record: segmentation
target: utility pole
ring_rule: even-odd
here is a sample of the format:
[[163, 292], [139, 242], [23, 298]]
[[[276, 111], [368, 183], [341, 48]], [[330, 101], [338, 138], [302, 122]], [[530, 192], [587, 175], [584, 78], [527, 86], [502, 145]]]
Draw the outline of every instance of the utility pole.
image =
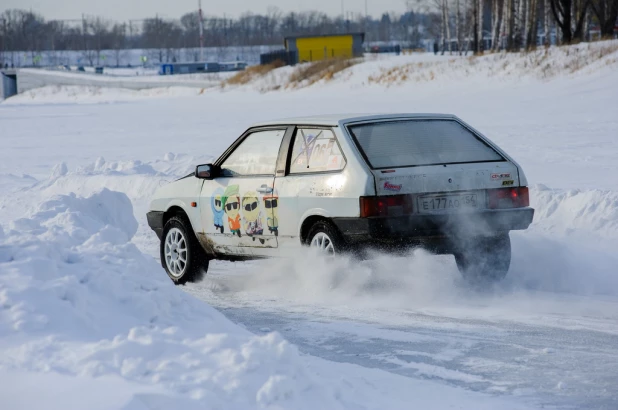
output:
[[8, 35], [6, 18], [3, 17], [2, 19], [3, 25], [2, 23], [3, 28], [2, 35], [2, 55], [3, 59], [1, 60], [4, 60], [4, 55], [6, 52], [6, 38]]
[[204, 54], [203, 49], [204, 45], [203, 26], [203, 17], [201, 5], [201, 0], [198, 0], [199, 14], [199, 26], [200, 46], [200, 62], [204, 62]]
[[82, 30], [83, 48], [85, 52], [87, 49], [87, 42], [86, 38], [87, 36], [87, 32], [86, 21], [84, 13], [82, 13]]

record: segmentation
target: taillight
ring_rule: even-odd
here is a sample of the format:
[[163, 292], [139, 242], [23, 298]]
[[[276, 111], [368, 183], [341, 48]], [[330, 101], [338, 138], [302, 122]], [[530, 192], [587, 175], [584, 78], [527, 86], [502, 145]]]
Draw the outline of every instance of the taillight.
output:
[[412, 213], [413, 209], [412, 202], [412, 197], [408, 195], [392, 195], [388, 196], [372, 196], [360, 197], [360, 216], [363, 217], [386, 216], [398, 216]]
[[515, 187], [511, 188], [492, 189], [487, 190], [488, 197], [487, 198], [487, 202], [488, 208], [493, 209], [518, 208], [529, 206], [529, 192], [528, 187]]

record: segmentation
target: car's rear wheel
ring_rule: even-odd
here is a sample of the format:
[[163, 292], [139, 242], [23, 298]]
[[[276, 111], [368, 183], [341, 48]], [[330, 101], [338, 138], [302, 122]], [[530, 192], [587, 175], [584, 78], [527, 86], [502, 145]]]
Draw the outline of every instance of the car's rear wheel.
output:
[[196, 238], [187, 219], [180, 216], [173, 216], [168, 220], [164, 226], [160, 249], [161, 262], [169, 277], [177, 284], [183, 284], [189, 282], [194, 282], [200, 280], [207, 271], [209, 263], [208, 259]]
[[307, 243], [310, 247], [328, 255], [334, 255], [341, 253], [345, 250], [345, 243], [336, 228], [326, 221], [317, 221], [311, 228], [307, 237]]
[[458, 247], [461, 249], [454, 254], [457, 266], [463, 277], [469, 282], [473, 284], [484, 284], [497, 282], [503, 279], [507, 274], [510, 266], [511, 258], [511, 244], [508, 232], [490, 237], [475, 238], [465, 241]]

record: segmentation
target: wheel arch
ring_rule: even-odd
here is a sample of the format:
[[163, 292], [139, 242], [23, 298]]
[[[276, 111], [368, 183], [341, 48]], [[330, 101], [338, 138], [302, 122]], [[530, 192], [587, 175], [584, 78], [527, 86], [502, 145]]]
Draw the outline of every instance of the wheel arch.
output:
[[163, 225], [165, 226], [166, 223], [174, 216], [178, 216], [183, 218], [187, 220], [193, 230], [190, 219], [188, 215], [182, 207], [177, 205], [172, 205], [164, 212], [163, 217]]
[[184, 199], [176, 199], [169, 201], [163, 209], [166, 209], [163, 214], [163, 218], [162, 225], [165, 226], [165, 224], [173, 215], [179, 215], [186, 219], [190, 226], [190, 227], [195, 233], [202, 232], [202, 225], [200, 212], [198, 207], [189, 206], [188, 200], [186, 201]]
[[333, 223], [331, 218], [326, 216], [322, 214], [313, 214], [305, 217], [300, 227], [299, 234], [301, 244], [306, 244], [308, 241], [308, 236], [312, 226], [316, 223], [322, 221], [327, 223], [332, 226], [332, 228], [339, 232], [338, 227]]

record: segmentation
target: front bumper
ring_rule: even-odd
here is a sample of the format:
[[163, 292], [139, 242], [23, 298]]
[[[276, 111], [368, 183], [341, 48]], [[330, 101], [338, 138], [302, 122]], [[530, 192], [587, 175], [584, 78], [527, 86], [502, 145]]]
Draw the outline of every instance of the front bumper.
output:
[[156, 233], [159, 239], [161, 239], [163, 231], [163, 227], [164, 211], [151, 211], [146, 214], [147, 218], [148, 224], [152, 230]]
[[534, 209], [528, 207], [523, 208], [492, 210], [487, 210], [471, 213], [447, 214], [420, 214], [391, 217], [349, 218], [332, 218], [334, 222], [348, 243], [371, 242], [376, 246], [378, 241], [387, 244], [401, 243], [410, 244], [432, 244], [431, 248], [441, 248], [446, 246], [460, 238], [468, 238], [476, 236], [489, 236], [514, 230], [523, 230], [528, 228], [533, 219]]

